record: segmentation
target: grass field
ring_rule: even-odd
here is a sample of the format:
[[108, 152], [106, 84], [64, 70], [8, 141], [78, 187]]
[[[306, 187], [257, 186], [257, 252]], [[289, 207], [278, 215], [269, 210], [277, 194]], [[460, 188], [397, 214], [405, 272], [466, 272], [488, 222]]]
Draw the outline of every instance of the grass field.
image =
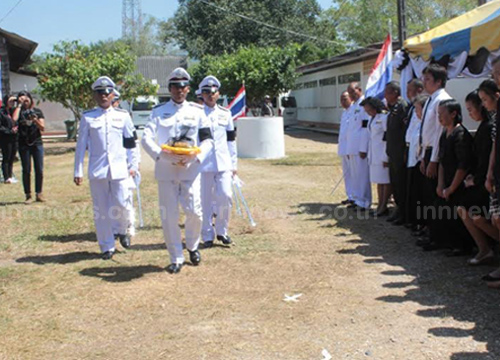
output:
[[[279, 160], [239, 160], [240, 176], [245, 183], [244, 191], [258, 226], [254, 228], [233, 212], [230, 232], [235, 245], [202, 250], [202, 262], [199, 267], [185, 266], [177, 276], [166, 273], [168, 257], [162, 237], [152, 162], [143, 153], [141, 193], [146, 227], [138, 231], [131, 250], [122, 250], [110, 261], [101, 261], [93, 227], [88, 180], [81, 188], [72, 184], [73, 154], [47, 155], [45, 161], [45, 204], [23, 205], [22, 185], [0, 185], [0, 218], [2, 233], [0, 244], [0, 359], [323, 359], [322, 350], [327, 349], [334, 359], [421, 359], [484, 360], [500, 358], [498, 292], [487, 289], [478, 279], [489, 268], [467, 268], [464, 258], [447, 258], [438, 253], [423, 254], [406, 231], [388, 224], [382, 219], [368, 219], [339, 205], [344, 196], [342, 186], [330, 197], [331, 188], [341, 176], [333, 136], [291, 131], [286, 137], [287, 157]], [[304, 294], [295, 301], [284, 302], [285, 295]], [[20, 174], [19, 164], [14, 173]]]

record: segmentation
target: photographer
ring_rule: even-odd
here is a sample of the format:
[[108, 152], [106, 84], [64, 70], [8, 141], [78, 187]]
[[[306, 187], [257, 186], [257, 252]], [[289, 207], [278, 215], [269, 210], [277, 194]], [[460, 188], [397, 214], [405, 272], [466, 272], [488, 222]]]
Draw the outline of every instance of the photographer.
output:
[[14, 110], [16, 107], [16, 103], [17, 97], [6, 95], [3, 100], [3, 104], [0, 110], [0, 142], [2, 153], [2, 172], [5, 184], [9, 184], [14, 182], [13, 177], [13, 165], [15, 157], [17, 145], [17, 136], [18, 128], [16, 123], [12, 117]]
[[13, 119], [18, 122], [19, 144], [19, 152], [21, 161], [23, 176], [23, 185], [26, 197], [25, 203], [28, 204], [33, 201], [31, 193], [31, 158], [33, 158], [35, 174], [35, 183], [36, 201], [41, 202], [45, 201], [42, 195], [43, 173], [43, 159], [44, 153], [41, 133], [45, 127], [44, 115], [40, 109], [34, 107], [33, 99], [30, 93], [26, 91], [19, 92], [17, 100], [18, 106], [13, 115]]

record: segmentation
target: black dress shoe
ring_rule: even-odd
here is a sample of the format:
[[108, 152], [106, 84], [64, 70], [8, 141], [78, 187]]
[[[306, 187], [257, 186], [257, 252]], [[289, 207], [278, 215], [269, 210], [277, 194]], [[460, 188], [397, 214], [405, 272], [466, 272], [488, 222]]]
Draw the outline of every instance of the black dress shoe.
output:
[[391, 223], [396, 226], [400, 226], [404, 224], [405, 223], [403, 219], [399, 218], [398, 218]]
[[171, 274], [176, 274], [180, 272], [182, 267], [182, 264], [179, 264], [173, 263], [169, 265], [168, 265], [166, 269], [166, 271], [170, 273]]
[[118, 235], [120, 243], [125, 249], [129, 249], [131, 245], [131, 236], [128, 234], [122, 235], [120, 234]]
[[204, 244], [204, 248], [212, 248], [213, 246], [213, 241], [204, 241], [203, 246]]
[[354, 209], [358, 207], [355, 203], [351, 203], [346, 207], [349, 209]]
[[101, 254], [101, 258], [104, 260], [108, 260], [112, 259], [113, 255], [114, 255], [115, 251], [107, 251]]
[[426, 232], [424, 229], [418, 229], [420, 230], [416, 230], [411, 233], [411, 236], [417, 237], [424, 236]]
[[221, 242], [225, 245], [230, 245], [232, 242], [231, 238], [227, 235], [226, 236], [218, 235], [217, 236], [217, 240], [223, 241]]
[[483, 281], [492, 282], [500, 281], [500, 278], [494, 277], [489, 274], [488, 274], [486, 275], [485, 275], [481, 278]]
[[443, 249], [443, 246], [434, 242], [430, 242], [429, 244], [425, 245], [422, 247], [424, 251], [433, 251]]
[[190, 251], [188, 249], [189, 255], [189, 257], [192, 264], [196, 266], [201, 262], [201, 256], [199, 251], [198, 250]]
[[431, 243], [429, 239], [425, 238], [421, 238], [416, 241], [416, 245], [422, 247], [430, 244]]
[[344, 205], [351, 204], [352, 202], [352, 200], [346, 199], [340, 202], [342, 203], [340, 204]]

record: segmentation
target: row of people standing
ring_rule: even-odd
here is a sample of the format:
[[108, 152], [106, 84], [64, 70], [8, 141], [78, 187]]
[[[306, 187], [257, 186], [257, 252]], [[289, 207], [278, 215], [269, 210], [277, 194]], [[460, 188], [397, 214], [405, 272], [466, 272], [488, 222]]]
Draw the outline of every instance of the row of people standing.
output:
[[[470, 118], [480, 123], [474, 138], [462, 123], [462, 110], [460, 104], [446, 92], [447, 70], [440, 65], [431, 64], [423, 72], [423, 81], [414, 79], [408, 83], [407, 97], [411, 100], [408, 107], [401, 98], [399, 85], [395, 82], [389, 83], [385, 90], [386, 110], [383, 102], [375, 98], [367, 98], [360, 103], [369, 117], [367, 130], [370, 135], [368, 163], [370, 167], [370, 181], [378, 184], [379, 205], [376, 215], [386, 214], [387, 200], [392, 192], [396, 203], [396, 210], [388, 220], [397, 225], [403, 224], [413, 230], [412, 234], [418, 237], [417, 244], [425, 250], [450, 249], [447, 255], [456, 256], [470, 254], [475, 244], [478, 249], [477, 255], [468, 260], [469, 265], [479, 265], [493, 259], [493, 252], [489, 245], [491, 239], [499, 240], [500, 221], [499, 217], [500, 161], [496, 161], [496, 132], [494, 119], [500, 95], [498, 87], [500, 75], [500, 58], [493, 61], [493, 80], [486, 80], [465, 99]], [[339, 141], [339, 154], [351, 140], [361, 147], [359, 136], [348, 137], [349, 132], [356, 119], [350, 115], [352, 106], [344, 99], [342, 103], [345, 109], [342, 119]], [[343, 158], [343, 169], [346, 181], [346, 192], [356, 200], [356, 186], [360, 179], [349, 175], [351, 162]], [[482, 278], [494, 286], [500, 286], [500, 268]]]
[[[153, 109], [142, 139], [142, 146], [155, 162], [155, 177], [158, 183], [159, 206], [164, 238], [170, 257], [170, 264], [166, 270], [171, 273], [179, 273], [185, 261], [181, 234], [178, 224], [180, 216], [179, 205], [183, 208], [186, 217], [185, 226], [185, 241], [191, 263], [197, 266], [201, 261], [199, 247], [201, 238], [208, 249], [216, 238], [227, 246], [232, 242], [228, 234], [229, 217], [231, 206], [231, 182], [237, 166], [235, 140], [236, 134], [230, 111], [217, 105], [221, 83], [214, 77], [209, 75], [198, 86], [204, 100], [204, 106], [186, 101], [186, 97], [190, 90], [190, 75], [183, 68], [177, 68], [169, 76], [167, 80], [172, 98], [169, 102], [157, 106]], [[85, 113], [81, 120], [75, 157], [75, 169], [74, 182], [80, 186], [83, 181], [83, 163], [85, 152], [89, 151], [88, 175], [94, 207], [96, 232], [103, 259], [111, 259], [115, 253], [116, 230], [125, 231], [127, 207], [126, 197], [129, 192], [126, 186], [127, 178], [137, 171], [137, 157], [127, 155], [136, 147], [133, 124], [127, 112], [111, 106], [116, 93], [115, 84], [107, 77], [100, 77], [92, 86], [98, 107]], [[162, 149], [162, 145], [172, 142], [198, 147], [201, 152], [182, 155]], [[130, 248], [130, 237], [125, 241], [119, 236], [123, 247]]]
[[[44, 197], [42, 193], [43, 187], [43, 171], [44, 151], [42, 139], [42, 133], [45, 129], [45, 121], [43, 113], [40, 109], [36, 108], [31, 94], [26, 91], [22, 91], [15, 95], [6, 95], [3, 99], [2, 107], [0, 109], [0, 142], [2, 153], [2, 174], [5, 184], [10, 184], [16, 182], [13, 172], [13, 165], [18, 151], [22, 167], [22, 178], [26, 204], [30, 203], [34, 200], [41, 202], [45, 201]], [[35, 199], [32, 195], [31, 184], [31, 176], [32, 160], [35, 174]]]

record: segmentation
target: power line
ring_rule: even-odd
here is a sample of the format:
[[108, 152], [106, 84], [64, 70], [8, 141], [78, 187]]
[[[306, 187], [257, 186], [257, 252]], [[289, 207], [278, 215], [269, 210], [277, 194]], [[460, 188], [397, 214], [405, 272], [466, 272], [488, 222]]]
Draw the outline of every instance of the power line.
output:
[[2, 23], [4, 19], [6, 19], [10, 14], [11, 13], [18, 7], [23, 0], [19, 0], [7, 13], [1, 20], [0, 18], [0, 23]]
[[299, 36], [317, 41], [327, 42], [332, 44], [339, 45], [346, 45], [337, 41], [319, 38], [314, 36], [309, 35], [300, 33], [290, 30], [283, 28], [277, 27], [249, 17], [235, 12], [231, 12], [230, 10], [209, 2], [205, 0], [199, 0], [202, 4], [208, 5], [222, 11], [226, 12], [230, 14], [241, 18], [245, 20], [250, 21], [263, 26], [276, 30], [289, 33], [293, 35]]

